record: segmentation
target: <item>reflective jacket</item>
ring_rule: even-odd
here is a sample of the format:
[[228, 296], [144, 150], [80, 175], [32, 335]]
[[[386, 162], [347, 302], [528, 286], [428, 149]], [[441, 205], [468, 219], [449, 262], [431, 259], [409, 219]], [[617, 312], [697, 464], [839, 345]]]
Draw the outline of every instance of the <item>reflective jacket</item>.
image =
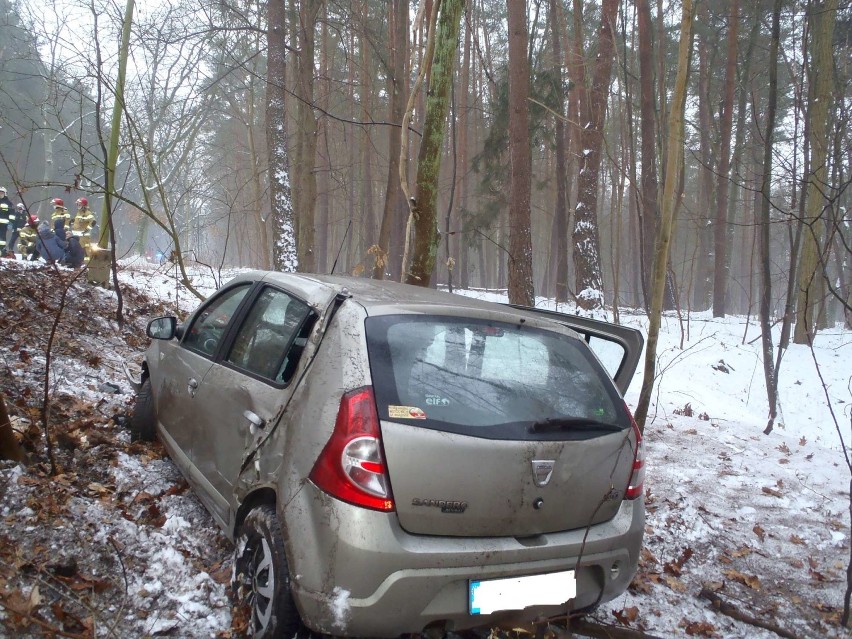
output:
[[87, 207], [79, 210], [74, 218], [73, 218], [71, 226], [72, 232], [76, 235], [87, 235], [94, 226], [95, 224], [95, 217]]

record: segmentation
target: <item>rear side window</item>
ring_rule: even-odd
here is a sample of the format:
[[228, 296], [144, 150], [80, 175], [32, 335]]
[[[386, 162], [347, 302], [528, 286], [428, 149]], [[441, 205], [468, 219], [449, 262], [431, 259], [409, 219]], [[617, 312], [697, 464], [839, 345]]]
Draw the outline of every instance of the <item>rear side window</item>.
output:
[[629, 423], [623, 403], [603, 369], [583, 342], [576, 338], [519, 324], [509, 324], [450, 317], [399, 315], [370, 317], [365, 321], [371, 370], [380, 418], [448, 431], [501, 439], [572, 438], [570, 431], [531, 433], [531, 425], [550, 419], [583, 419], [625, 429]]

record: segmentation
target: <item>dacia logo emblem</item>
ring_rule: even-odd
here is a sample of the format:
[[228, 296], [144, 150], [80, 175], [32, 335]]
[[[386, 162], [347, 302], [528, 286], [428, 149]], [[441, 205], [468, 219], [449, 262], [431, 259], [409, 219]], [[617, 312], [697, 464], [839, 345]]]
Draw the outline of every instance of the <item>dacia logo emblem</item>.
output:
[[549, 482], [552, 476], [555, 464], [555, 460], [531, 460], [534, 481], [537, 486], [542, 487], [546, 486]]

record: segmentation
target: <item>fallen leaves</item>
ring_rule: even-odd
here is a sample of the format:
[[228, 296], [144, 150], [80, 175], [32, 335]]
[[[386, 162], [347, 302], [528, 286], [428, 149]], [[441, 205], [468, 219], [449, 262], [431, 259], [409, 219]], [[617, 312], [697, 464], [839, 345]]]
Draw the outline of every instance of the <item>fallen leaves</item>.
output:
[[625, 626], [630, 626], [638, 620], [639, 614], [639, 608], [634, 606], [634, 607], [625, 608], [620, 610], [613, 610], [612, 613], [618, 622]]
[[756, 591], [760, 591], [762, 587], [760, 579], [754, 575], [748, 575], [736, 570], [731, 569], [729, 570], [722, 570], [722, 574], [729, 579], [736, 582], [744, 585]]

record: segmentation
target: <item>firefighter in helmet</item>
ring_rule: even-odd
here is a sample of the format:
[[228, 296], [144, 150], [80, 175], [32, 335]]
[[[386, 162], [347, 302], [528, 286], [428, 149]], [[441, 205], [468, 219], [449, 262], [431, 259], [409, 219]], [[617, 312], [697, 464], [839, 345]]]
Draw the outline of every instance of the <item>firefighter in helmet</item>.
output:
[[67, 238], [67, 234], [66, 227], [70, 219], [70, 215], [61, 198], [54, 198], [52, 201], [54, 208], [51, 218], [54, 233], [64, 242]]
[[18, 244], [21, 255], [24, 260], [38, 260], [39, 254], [36, 245], [38, 238], [38, 229], [39, 218], [33, 215], [28, 217], [27, 222], [20, 230], [19, 240]]
[[71, 225], [72, 233], [78, 238], [81, 245], [86, 256], [89, 256], [90, 252], [91, 239], [90, 234], [95, 225], [95, 217], [89, 208], [87, 198], [81, 197], [76, 200], [77, 210], [76, 214], [72, 221]]
[[6, 257], [10, 249], [7, 245], [7, 238], [8, 230], [14, 229], [15, 223], [15, 213], [12, 202], [7, 196], [6, 187], [0, 187], [0, 256]]
[[0, 257], [6, 257], [8, 253], [7, 241], [6, 241], [8, 229], [14, 226], [13, 212], [6, 203], [2, 203], [0, 206]]

